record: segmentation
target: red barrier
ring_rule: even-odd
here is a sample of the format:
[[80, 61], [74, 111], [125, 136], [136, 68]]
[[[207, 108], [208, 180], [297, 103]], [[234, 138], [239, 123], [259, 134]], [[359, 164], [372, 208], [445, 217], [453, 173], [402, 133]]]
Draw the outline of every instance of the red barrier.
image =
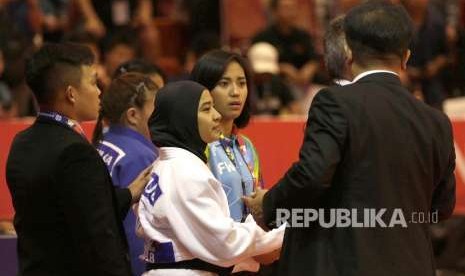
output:
[[455, 170], [457, 189], [456, 199], [457, 201], [455, 211], [456, 213], [465, 214], [465, 159], [464, 155], [465, 151], [465, 120], [452, 120], [452, 124], [454, 133], [455, 146], [456, 154], [456, 170]]
[[[292, 163], [298, 159], [298, 154], [303, 138], [305, 121], [300, 120], [255, 119], [251, 123], [242, 133], [252, 139], [259, 153], [266, 187], [272, 187], [286, 171]], [[17, 121], [0, 121], [0, 212], [0, 219], [11, 219], [13, 215], [13, 209], [11, 205], [11, 200], [5, 180], [5, 166], [8, 152], [12, 141], [16, 133], [24, 129], [31, 124], [32, 120], [19, 120]], [[455, 212], [465, 214], [465, 161], [464, 157], [465, 143], [465, 120], [453, 120], [454, 135], [456, 144], [457, 166], [456, 172], [457, 180], [457, 204]], [[93, 123], [87, 123], [82, 126], [89, 138], [94, 127]]]

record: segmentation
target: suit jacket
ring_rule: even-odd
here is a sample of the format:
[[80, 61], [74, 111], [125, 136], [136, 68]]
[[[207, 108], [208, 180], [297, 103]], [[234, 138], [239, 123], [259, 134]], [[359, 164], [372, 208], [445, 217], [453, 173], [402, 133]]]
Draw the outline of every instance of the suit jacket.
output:
[[[277, 209], [306, 208], [324, 211], [318, 217], [323, 217], [325, 222], [330, 222], [331, 209], [342, 208], [351, 212], [355, 210], [357, 218], [352, 214], [351, 219], [360, 222], [365, 218], [370, 219], [370, 213], [364, 215], [364, 209], [368, 208], [379, 212], [386, 209], [382, 219], [387, 225], [376, 224], [372, 227], [326, 227], [317, 221], [310, 223], [309, 227], [287, 228], [280, 260], [279, 275], [346, 276], [425, 276], [434, 276], [434, 263], [427, 223], [418, 223], [420, 214], [436, 214], [439, 219], [447, 218], [452, 212], [455, 204], [455, 155], [450, 121], [446, 116], [417, 100], [402, 86], [397, 76], [389, 73], [376, 73], [365, 76], [353, 84], [341, 87], [331, 87], [318, 93], [311, 107], [298, 162], [294, 163], [282, 179], [264, 196], [263, 207], [265, 222], [272, 225]], [[402, 212], [406, 225], [394, 223], [389, 227], [392, 218], [402, 219], [396, 209]]]
[[131, 197], [128, 190], [115, 191], [105, 165], [97, 152], [89, 142], [76, 132], [66, 126], [47, 118], [39, 117], [33, 125], [15, 137], [8, 157], [6, 174], [8, 186], [12, 196], [15, 213], [14, 223], [18, 236], [19, 275], [132, 275], [127, 253], [127, 244], [121, 222], [129, 207]]

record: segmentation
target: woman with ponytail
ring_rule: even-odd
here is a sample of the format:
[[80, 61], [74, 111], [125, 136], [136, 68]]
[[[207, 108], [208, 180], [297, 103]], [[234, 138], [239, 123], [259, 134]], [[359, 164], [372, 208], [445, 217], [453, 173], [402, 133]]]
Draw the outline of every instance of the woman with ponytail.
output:
[[[158, 156], [158, 152], [151, 141], [148, 126], [148, 120], [154, 109], [154, 104], [158, 86], [147, 76], [136, 73], [127, 73], [114, 78], [107, 92], [103, 94], [101, 102], [101, 109], [94, 133], [93, 142], [107, 166], [115, 186], [122, 188], [128, 187], [140, 172], [152, 164]], [[143, 241], [137, 238], [135, 234], [136, 216], [130, 211], [124, 220], [124, 226], [129, 246], [132, 270], [135, 275], [140, 275], [145, 271], [144, 263], [138, 258], [143, 252]], [[108, 130], [103, 133], [103, 123], [108, 126]]]

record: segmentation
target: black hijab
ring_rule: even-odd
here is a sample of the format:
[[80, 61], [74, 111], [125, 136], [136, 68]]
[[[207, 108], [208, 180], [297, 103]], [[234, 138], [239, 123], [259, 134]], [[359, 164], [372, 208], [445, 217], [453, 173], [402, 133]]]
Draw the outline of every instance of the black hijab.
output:
[[166, 85], [158, 91], [155, 103], [155, 109], [149, 121], [149, 128], [153, 143], [159, 147], [178, 147], [189, 151], [197, 156], [206, 163], [207, 159], [205, 153], [206, 143], [201, 139], [198, 128], [198, 108], [202, 92], [207, 89], [203, 86], [193, 81], [177, 81], [179, 82], [170, 83]]

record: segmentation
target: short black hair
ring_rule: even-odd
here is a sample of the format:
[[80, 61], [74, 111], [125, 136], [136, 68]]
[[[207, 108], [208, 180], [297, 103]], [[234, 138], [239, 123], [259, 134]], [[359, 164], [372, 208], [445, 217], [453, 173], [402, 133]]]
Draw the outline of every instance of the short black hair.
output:
[[344, 78], [345, 63], [347, 58], [345, 34], [344, 31], [344, 16], [340, 16], [335, 18], [331, 21], [327, 30], [324, 36], [324, 59], [326, 67], [330, 77], [333, 79], [340, 79]]
[[246, 59], [235, 53], [229, 52], [222, 50], [214, 50], [209, 52], [200, 58], [195, 65], [191, 73], [191, 80], [199, 83], [204, 86], [209, 90], [212, 91], [217, 84], [221, 79], [226, 70], [227, 66], [234, 61], [238, 63], [244, 71], [247, 84], [248, 94], [242, 111], [238, 118], [234, 119], [234, 124], [239, 128], [243, 128], [248, 125], [250, 118], [250, 95], [252, 91], [252, 76], [250, 67]]
[[344, 29], [348, 45], [352, 51], [353, 59], [357, 62], [363, 65], [371, 60], [383, 60], [392, 55], [400, 57], [407, 51], [412, 38], [413, 26], [409, 16], [405, 9], [400, 5], [393, 4], [388, 1], [370, 1], [355, 7], [348, 12], [344, 21]]
[[156, 74], [160, 76], [162, 78], [163, 82], [166, 82], [166, 76], [162, 69], [156, 65], [154, 64], [141, 59], [133, 59], [122, 64], [116, 69], [113, 75], [113, 79], [114, 79], [125, 73], [128, 73], [133, 72], [142, 74], [147, 75]]
[[94, 58], [92, 51], [87, 47], [83, 45], [70, 43], [54, 44], [50, 43], [45, 45], [36, 52], [27, 60], [26, 69], [26, 82], [33, 92], [39, 104], [49, 104], [54, 100], [56, 91], [63, 88], [64, 89], [69, 85], [79, 86], [82, 74], [81, 70], [81, 66], [85, 65], [89, 66], [93, 64]]

